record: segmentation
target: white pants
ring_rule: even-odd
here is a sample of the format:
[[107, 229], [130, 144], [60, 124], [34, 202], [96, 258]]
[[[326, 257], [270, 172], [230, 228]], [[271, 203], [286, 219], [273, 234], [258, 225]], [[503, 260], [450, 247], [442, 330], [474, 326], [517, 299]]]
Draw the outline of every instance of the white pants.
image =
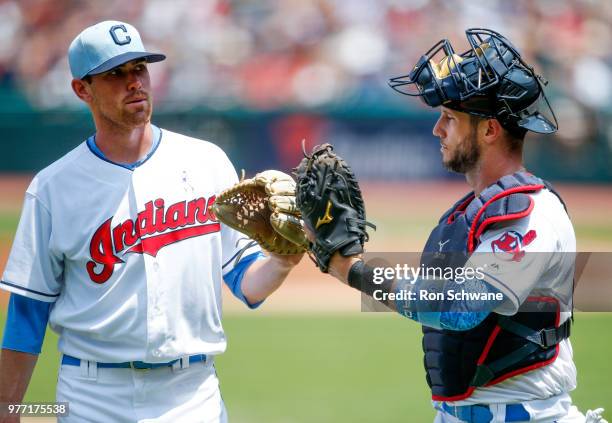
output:
[[[572, 405], [569, 394], [563, 394], [543, 400], [521, 402], [531, 417], [529, 422], [544, 423], [585, 423], [585, 417], [576, 407]], [[501, 423], [505, 422], [505, 404], [493, 404], [489, 405], [493, 418], [490, 423]], [[440, 409], [434, 402], [434, 406], [438, 411], [433, 423], [462, 423], [462, 421]]]
[[226, 410], [219, 389], [219, 384], [212, 360], [205, 362], [193, 363], [182, 369], [178, 366], [144, 370], [113, 368], [98, 368], [90, 362], [83, 361], [81, 366], [60, 365], [57, 388], [57, 402], [69, 402], [69, 416], [57, 419], [62, 423], [91, 422], [107, 423], [111, 422], [124, 423], [146, 422], [227, 423]]

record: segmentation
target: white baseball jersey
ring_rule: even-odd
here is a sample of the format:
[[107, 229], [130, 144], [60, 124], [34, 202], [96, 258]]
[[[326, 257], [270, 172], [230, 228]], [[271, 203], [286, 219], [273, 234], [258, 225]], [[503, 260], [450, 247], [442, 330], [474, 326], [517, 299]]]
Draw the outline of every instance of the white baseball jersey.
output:
[[[527, 297], [546, 289], [569, 294], [568, 302], [562, 305], [559, 324], [570, 318], [571, 290], [574, 272], [576, 241], [572, 224], [561, 202], [551, 191], [544, 189], [530, 196], [534, 199], [534, 208], [529, 216], [495, 228], [488, 231], [482, 236], [481, 243], [465, 266], [485, 268], [485, 280], [503, 293], [506, 301], [494, 310], [500, 314], [509, 315], [514, 314]], [[465, 400], [451, 403], [456, 405], [475, 404], [488, 404], [526, 401], [547, 398], [569, 392], [576, 388], [576, 370], [572, 357], [572, 347], [569, 339], [565, 339], [559, 345], [559, 355], [552, 364], [510, 378], [492, 386], [477, 388], [471, 396]], [[507, 255], [521, 254], [521, 258], [513, 259]]]
[[[52, 328], [60, 334], [59, 351], [83, 359], [101, 362], [122, 362], [129, 361], [164, 362], [192, 354], [219, 354], [226, 349], [226, 341], [221, 322], [221, 283], [224, 276], [233, 269], [235, 255], [244, 245], [240, 240], [243, 235], [217, 222], [207, 209], [218, 193], [237, 181], [235, 170], [222, 150], [210, 143], [163, 130], [157, 149], [139, 166], [132, 170], [104, 160], [83, 143], [38, 174], [28, 188], [20, 222], [1, 285], [5, 290], [43, 301], [54, 302], [49, 321]], [[259, 251], [259, 246], [245, 251], [244, 256]]]

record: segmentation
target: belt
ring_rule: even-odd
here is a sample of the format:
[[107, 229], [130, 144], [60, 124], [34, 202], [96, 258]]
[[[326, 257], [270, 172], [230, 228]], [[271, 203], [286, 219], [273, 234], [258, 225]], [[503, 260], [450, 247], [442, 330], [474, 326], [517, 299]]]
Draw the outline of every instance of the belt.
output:
[[[154, 368], [169, 367], [181, 360], [179, 358], [171, 361], [162, 363], [148, 363], [140, 361], [113, 363], [103, 363], [97, 362], [97, 368], [130, 368], [139, 370], [154, 369]], [[62, 360], [62, 365], [80, 366], [82, 360], [68, 355], [63, 355]], [[189, 357], [189, 364], [206, 361], [206, 355], [202, 354], [198, 354]]]
[[[488, 405], [481, 404], [461, 406], [452, 406], [442, 402], [442, 407], [445, 412], [463, 421], [470, 423], [490, 423], [493, 419], [493, 415]], [[529, 414], [522, 404], [508, 404], [505, 406], [506, 412], [505, 422], [522, 422], [531, 420]]]

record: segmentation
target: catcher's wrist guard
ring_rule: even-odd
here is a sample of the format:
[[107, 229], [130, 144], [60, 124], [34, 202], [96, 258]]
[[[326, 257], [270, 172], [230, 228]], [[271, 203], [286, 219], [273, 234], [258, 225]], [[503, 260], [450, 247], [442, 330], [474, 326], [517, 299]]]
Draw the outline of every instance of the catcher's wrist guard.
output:
[[384, 293], [388, 293], [392, 291], [394, 282], [395, 281], [386, 279], [380, 284], [374, 283], [374, 268], [367, 265], [364, 261], [361, 260], [355, 263], [354, 263], [349, 272], [348, 281], [349, 286], [356, 289], [369, 296], [373, 297], [375, 291], [380, 291]]

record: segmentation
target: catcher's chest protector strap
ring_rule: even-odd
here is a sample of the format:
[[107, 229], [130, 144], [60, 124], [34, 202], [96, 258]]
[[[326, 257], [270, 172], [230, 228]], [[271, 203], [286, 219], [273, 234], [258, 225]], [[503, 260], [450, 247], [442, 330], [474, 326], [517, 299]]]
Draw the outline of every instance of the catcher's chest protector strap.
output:
[[[478, 326], [468, 331], [439, 330], [423, 326], [423, 349], [425, 354], [424, 363], [433, 400], [454, 401], [468, 398], [478, 386], [490, 386], [515, 375], [552, 363], [558, 354], [558, 343], [569, 335], [569, 322], [559, 327], [559, 306], [555, 299], [547, 298], [529, 298], [524, 306], [537, 307], [538, 312], [520, 312], [509, 318], [500, 319], [500, 315], [492, 313]], [[489, 225], [498, 222], [519, 219], [529, 215], [533, 208], [533, 199], [527, 194], [537, 192], [548, 186], [543, 180], [529, 174], [521, 172], [506, 176], [487, 188], [476, 198], [471, 194], [466, 195], [444, 214], [427, 241], [422, 258], [422, 265], [433, 267], [462, 267], [478, 244], [480, 237]], [[542, 337], [549, 337], [546, 342], [538, 344]]]

